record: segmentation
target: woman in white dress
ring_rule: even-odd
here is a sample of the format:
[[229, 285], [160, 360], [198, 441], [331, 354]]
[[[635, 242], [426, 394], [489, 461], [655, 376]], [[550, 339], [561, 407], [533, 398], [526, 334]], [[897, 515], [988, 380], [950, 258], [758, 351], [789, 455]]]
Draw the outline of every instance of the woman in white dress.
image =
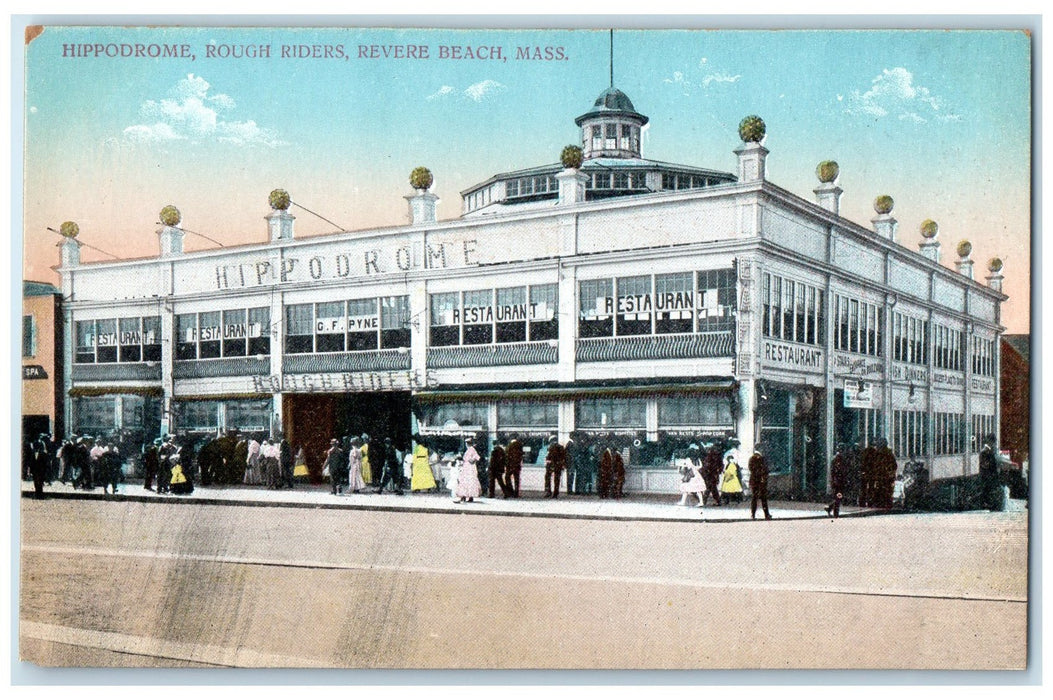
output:
[[367, 488], [362, 474], [362, 461], [361, 440], [357, 437], [352, 440], [348, 455], [349, 473], [349, 490], [354, 493], [359, 493], [361, 490]]
[[460, 502], [473, 502], [475, 497], [481, 496], [482, 487], [478, 477], [478, 464], [481, 458], [474, 446], [474, 438], [470, 436], [466, 439], [466, 448], [462, 459], [463, 463], [458, 476], [455, 494]]
[[698, 500], [698, 507], [702, 508], [704, 500], [703, 494], [705, 483], [701, 471], [701, 461], [693, 458], [698, 452], [697, 446], [692, 444], [689, 450], [689, 457], [686, 465], [681, 467], [683, 478], [680, 487], [682, 495], [679, 505], [688, 506], [688, 496], [693, 493]]

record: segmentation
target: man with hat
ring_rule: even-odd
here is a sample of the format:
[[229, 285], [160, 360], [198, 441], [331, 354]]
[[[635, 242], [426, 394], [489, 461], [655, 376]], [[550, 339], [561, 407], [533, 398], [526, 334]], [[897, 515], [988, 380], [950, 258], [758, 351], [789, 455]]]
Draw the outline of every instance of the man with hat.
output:
[[768, 495], [767, 491], [769, 472], [769, 468], [766, 458], [761, 451], [762, 445], [757, 442], [754, 452], [749, 461], [749, 483], [751, 494], [751, 518], [755, 519], [758, 501], [762, 504], [765, 520], [772, 520], [768, 506]]
[[[402, 469], [397, 452], [393, 446], [391, 438], [389, 437], [384, 439], [383, 460], [383, 474], [377, 494], [383, 493], [385, 485], [391, 483], [391, 489], [397, 495], [403, 495], [402, 480]], [[381, 466], [374, 462], [374, 466]], [[370, 450], [371, 455], [374, 450]]]
[[500, 444], [495, 442], [488, 463], [488, 472], [489, 476], [488, 493], [491, 498], [496, 497], [495, 485], [499, 485], [504, 498], [507, 499], [510, 492], [504, 478], [506, 467], [506, 455], [505, 448]]
[[520, 477], [524, 453], [522, 444], [518, 438], [518, 435], [513, 434], [511, 441], [507, 445], [505, 453], [506, 464], [505, 471], [505, 481], [512, 497], [518, 498], [520, 495]]
[[994, 449], [995, 437], [992, 433], [984, 437], [984, 443], [979, 454], [979, 481], [981, 497], [981, 506], [993, 511], [1002, 509], [1002, 501], [998, 476], [998, 464]]
[[330, 447], [326, 454], [325, 466], [328, 467], [331, 484], [331, 493], [334, 495], [342, 495], [344, 486], [347, 481], [348, 471], [348, 459], [338, 440], [334, 438], [330, 442]]
[[159, 467], [159, 449], [162, 443], [161, 439], [157, 437], [144, 451], [143, 459], [144, 471], [144, 489], [153, 491], [154, 487], [153, 484], [158, 475]]
[[45, 433], [41, 433], [30, 445], [30, 457], [29, 464], [30, 474], [34, 484], [34, 494], [36, 498], [44, 498], [44, 483], [46, 479], [50, 460], [50, 454], [47, 443], [47, 437]]
[[719, 480], [723, 472], [723, 466], [722, 452], [716, 441], [708, 445], [703, 460], [702, 474], [706, 489], [705, 499], [712, 495], [716, 506], [722, 506], [719, 485]]
[[566, 466], [566, 448], [560, 444], [556, 435], [552, 435], [549, 440], [549, 444], [546, 458], [545, 481], [545, 497], [558, 498], [562, 474]]
[[826, 506], [825, 511], [834, 518], [838, 518], [843, 496], [847, 483], [849, 468], [848, 461], [844, 454], [845, 450], [845, 443], [839, 443], [835, 454], [831, 462], [830, 477], [831, 490], [834, 497], [831, 503]]

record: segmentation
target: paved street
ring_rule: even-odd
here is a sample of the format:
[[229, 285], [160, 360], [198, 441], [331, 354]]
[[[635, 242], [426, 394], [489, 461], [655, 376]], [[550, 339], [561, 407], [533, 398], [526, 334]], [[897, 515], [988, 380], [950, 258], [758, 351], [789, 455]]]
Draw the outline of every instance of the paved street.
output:
[[[47, 665], [429, 668], [1022, 668], [1026, 659], [1027, 512], [791, 519], [778, 509], [772, 522], [725, 518], [691, 515], [672, 521], [535, 512], [532, 517], [468, 513], [435, 495], [436, 509], [331, 507], [179, 502], [158, 497], [90, 500], [65, 498], [22, 501], [20, 652], [24, 659]], [[405, 504], [430, 497], [362, 497]]]

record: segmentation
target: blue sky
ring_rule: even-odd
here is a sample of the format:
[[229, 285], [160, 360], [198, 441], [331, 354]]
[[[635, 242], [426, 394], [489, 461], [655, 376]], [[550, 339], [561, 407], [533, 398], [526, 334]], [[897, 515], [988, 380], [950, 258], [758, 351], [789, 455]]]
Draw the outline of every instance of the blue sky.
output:
[[[500, 171], [556, 161], [563, 145], [580, 140], [574, 121], [608, 84], [609, 34], [605, 31], [502, 31], [290, 29], [141, 29], [49, 27], [26, 48], [26, 105], [25, 278], [53, 280], [57, 238], [45, 230], [69, 219], [80, 223], [82, 241], [123, 256], [156, 255], [156, 212], [169, 202], [182, 209], [185, 226], [229, 244], [263, 241], [267, 193], [276, 186], [289, 190], [294, 200], [348, 229], [405, 223], [408, 171], [420, 164], [435, 172], [440, 219], [459, 215], [459, 191]], [[1006, 257], [1005, 323], [1011, 332], [1026, 332], [1030, 226], [1030, 39], [1025, 33], [1004, 31], [617, 31], [614, 37], [614, 81], [651, 120], [644, 138], [644, 156], [729, 171], [736, 170], [737, 123], [746, 114], [759, 114], [767, 122], [768, 176], [774, 183], [812, 200], [817, 162], [833, 158], [841, 165], [842, 214], [869, 227], [874, 196], [894, 196], [902, 243], [916, 250], [918, 224], [927, 217], [940, 221], [945, 263], [952, 264], [954, 244], [966, 237], [973, 242], [980, 278], [991, 255]], [[64, 43], [188, 44], [195, 58], [62, 58]], [[428, 60], [357, 59], [359, 45], [428, 45]], [[440, 45], [500, 46], [506, 60], [443, 60], [438, 55]], [[281, 59], [281, 45], [342, 45], [350, 59]], [[271, 58], [205, 58], [208, 45], [270, 45]], [[517, 46], [563, 47], [566, 61], [516, 61]], [[298, 236], [332, 232], [333, 225], [296, 211]], [[188, 249], [215, 246], [192, 235]], [[85, 261], [106, 257], [85, 249]]]

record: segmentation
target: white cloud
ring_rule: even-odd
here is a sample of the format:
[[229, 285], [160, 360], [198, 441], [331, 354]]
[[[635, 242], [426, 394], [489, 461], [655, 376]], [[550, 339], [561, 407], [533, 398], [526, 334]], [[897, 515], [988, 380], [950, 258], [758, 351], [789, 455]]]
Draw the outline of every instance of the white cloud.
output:
[[434, 93], [425, 98], [428, 100], [433, 100], [449, 96], [457, 92], [455, 87], [447, 85], [443, 85]]
[[491, 94], [504, 91], [507, 86], [490, 79], [473, 84], [464, 90], [465, 96], [477, 102], [480, 102]]
[[139, 109], [144, 123], [131, 125], [122, 131], [130, 139], [142, 142], [159, 142], [191, 139], [206, 140], [212, 139], [241, 146], [259, 145], [269, 147], [284, 145], [273, 130], [261, 128], [252, 120], [228, 120], [221, 114], [235, 109], [236, 103], [231, 96], [221, 93], [210, 94], [211, 85], [202, 77], [189, 74], [174, 85], [165, 99], [144, 101]]
[[864, 92], [855, 89], [849, 94], [845, 107], [846, 113], [880, 118], [891, 115], [901, 120], [923, 123], [932, 118], [942, 121], [959, 121], [961, 116], [942, 112], [944, 107], [942, 98], [932, 94], [929, 89], [915, 84], [913, 74], [902, 66], [883, 70], [881, 74], [873, 79], [870, 89]]
[[718, 72], [704, 76], [701, 80], [701, 84], [703, 88], [708, 87], [710, 83], [716, 82], [719, 83], [733, 83], [738, 81], [741, 77], [741, 75], [735, 75], [733, 76], [727, 73], [722, 73]]

